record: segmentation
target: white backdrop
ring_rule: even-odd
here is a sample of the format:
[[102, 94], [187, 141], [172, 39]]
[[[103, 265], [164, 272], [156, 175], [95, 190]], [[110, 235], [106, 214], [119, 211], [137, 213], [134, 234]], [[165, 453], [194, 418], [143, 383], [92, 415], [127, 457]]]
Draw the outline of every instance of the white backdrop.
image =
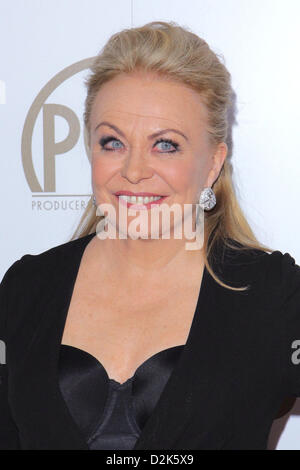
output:
[[[175, 21], [190, 28], [209, 43], [215, 52], [222, 54], [232, 77], [234, 89], [237, 95], [238, 123], [233, 130], [234, 149], [233, 153], [234, 177], [240, 202], [257, 237], [268, 246], [291, 254], [300, 265], [299, 220], [300, 167], [298, 142], [300, 114], [299, 81], [299, 24], [300, 0], [150, 0], [51, 0], [0, 0], [0, 131], [1, 153], [0, 165], [1, 185], [1, 244], [6, 248], [1, 251], [0, 278], [10, 265], [25, 253], [36, 254], [69, 240], [78, 222], [91, 193], [90, 165], [85, 151], [82, 116], [85, 93], [83, 82], [89, 61], [97, 54], [111, 34], [128, 27], [141, 25], [152, 20]], [[275, 421], [271, 432], [269, 448], [300, 450], [300, 407], [298, 398], [290, 413]], [[73, 129], [72, 139], [68, 136], [70, 124]], [[59, 142], [64, 142], [64, 148], [60, 148]]]

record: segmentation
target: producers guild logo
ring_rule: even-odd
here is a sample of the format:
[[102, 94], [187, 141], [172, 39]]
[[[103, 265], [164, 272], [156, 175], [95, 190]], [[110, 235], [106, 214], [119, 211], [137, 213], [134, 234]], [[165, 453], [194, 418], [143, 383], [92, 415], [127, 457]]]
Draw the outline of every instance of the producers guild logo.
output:
[[[80, 210], [85, 208], [90, 194], [56, 194], [56, 157], [66, 153], [75, 147], [79, 139], [81, 133], [80, 122], [76, 114], [70, 107], [60, 103], [46, 103], [46, 100], [60, 87], [68, 80], [84, 70], [90, 67], [95, 58], [93, 57], [75, 63], [67, 67], [55, 75], [41, 90], [33, 102], [29, 110], [25, 120], [22, 136], [21, 149], [23, 170], [29, 187], [32, 192], [32, 210], [38, 210], [67, 209]], [[43, 182], [39, 181], [34, 163], [33, 152], [33, 135], [35, 126], [40, 112], [42, 120], [42, 150], [39, 154], [43, 158], [41, 163], [43, 174]], [[68, 135], [62, 140], [56, 142], [55, 127], [55, 116], [62, 118], [68, 126]], [[88, 158], [90, 160], [87, 142], [87, 133], [83, 128], [83, 135], [85, 151]]]

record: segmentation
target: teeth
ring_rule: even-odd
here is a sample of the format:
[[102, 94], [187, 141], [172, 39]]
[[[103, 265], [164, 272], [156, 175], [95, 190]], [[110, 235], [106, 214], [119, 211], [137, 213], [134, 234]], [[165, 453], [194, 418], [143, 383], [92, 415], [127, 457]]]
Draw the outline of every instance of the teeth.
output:
[[160, 196], [156, 197], [153, 196], [149, 197], [145, 197], [139, 196], [137, 197], [135, 196], [119, 195], [119, 199], [120, 198], [130, 203], [145, 204], [161, 199], [161, 197]]

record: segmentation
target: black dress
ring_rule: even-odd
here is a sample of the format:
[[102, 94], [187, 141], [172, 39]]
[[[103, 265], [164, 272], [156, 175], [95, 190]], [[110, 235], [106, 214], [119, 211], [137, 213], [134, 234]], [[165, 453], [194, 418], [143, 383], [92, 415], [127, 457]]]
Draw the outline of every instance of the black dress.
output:
[[[155, 406], [145, 424], [132, 450], [212, 450], [266, 449], [271, 426], [285, 398], [300, 395], [300, 267], [292, 256], [277, 250], [270, 254], [253, 250], [237, 251], [221, 246], [213, 254], [211, 261], [214, 272], [224, 281], [233, 287], [249, 286], [248, 291], [233, 291], [217, 284], [206, 267], [199, 282], [199, 294], [187, 340]], [[67, 369], [61, 364], [61, 389], [59, 385], [58, 362], [64, 328], [74, 286], [84, 251], [94, 233], [34, 255], [26, 254], [7, 270], [0, 285], [0, 338], [6, 346], [6, 362], [0, 364], [0, 449], [49, 450], [89, 450], [88, 441], [106, 412], [105, 400], [109, 392], [108, 381], [100, 365], [92, 358], [77, 352]], [[143, 366], [132, 382], [136, 417], [150, 405], [156, 385], [151, 380], [161, 380], [162, 374], [150, 374], [150, 360], [145, 370]], [[86, 376], [79, 373], [79, 363], [87, 375], [96, 386], [75, 387], [76, 379]], [[73, 375], [74, 387], [69, 387], [67, 383]], [[155, 362], [155, 369], [161, 361]]]
[[96, 358], [87, 352], [69, 345], [61, 345], [59, 359], [59, 383], [60, 389], [70, 411], [85, 439], [90, 450], [132, 450], [147, 420], [151, 414], [166, 383], [170, 376], [171, 372], [183, 349], [184, 344], [163, 350], [150, 357], [138, 367], [133, 376], [122, 384], [108, 377], [106, 370]]

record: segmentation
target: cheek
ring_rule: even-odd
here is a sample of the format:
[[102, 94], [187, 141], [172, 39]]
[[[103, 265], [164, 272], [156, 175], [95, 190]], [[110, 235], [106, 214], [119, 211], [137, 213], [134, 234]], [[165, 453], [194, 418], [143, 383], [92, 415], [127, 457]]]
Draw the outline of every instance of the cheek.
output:
[[189, 162], [191, 163], [186, 163], [177, 165], [173, 165], [165, 174], [165, 178], [174, 189], [179, 192], [191, 189], [196, 186], [197, 188], [201, 182], [203, 171], [201, 171], [200, 165], [193, 162]]
[[186, 169], [187, 177], [189, 180], [191, 189], [198, 191], [199, 187], [202, 187], [206, 179], [207, 175], [207, 165], [206, 160], [207, 160], [205, 156], [198, 156], [197, 158], [193, 158], [192, 162], [191, 163]]
[[93, 157], [92, 160], [91, 166], [92, 174], [92, 180], [96, 182], [98, 183], [96, 184], [103, 184], [111, 178], [116, 171], [118, 171], [118, 165], [113, 163], [110, 159], [106, 158]]

